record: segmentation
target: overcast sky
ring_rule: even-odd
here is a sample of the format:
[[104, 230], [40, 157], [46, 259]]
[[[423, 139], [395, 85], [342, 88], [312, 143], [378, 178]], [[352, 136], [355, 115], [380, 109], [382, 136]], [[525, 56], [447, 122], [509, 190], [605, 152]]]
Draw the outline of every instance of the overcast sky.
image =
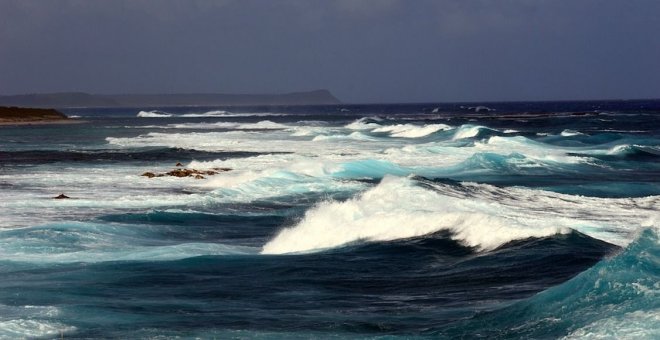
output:
[[660, 98], [660, 1], [518, 0], [501, 1], [385, 0], [264, 0], [172, 1], [0, 0], [0, 94], [69, 91], [83, 91], [93, 93], [170, 93], [174, 92], [277, 93], [326, 88], [345, 102], [402, 102], [638, 98]]

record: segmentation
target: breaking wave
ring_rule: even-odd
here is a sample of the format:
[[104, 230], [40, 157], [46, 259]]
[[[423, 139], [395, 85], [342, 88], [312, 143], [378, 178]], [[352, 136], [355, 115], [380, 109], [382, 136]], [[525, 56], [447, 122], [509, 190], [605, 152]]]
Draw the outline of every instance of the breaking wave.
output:
[[[633, 242], [621, 253], [611, 258], [603, 260], [591, 268], [562, 284], [542, 292], [533, 297], [501, 310], [479, 316], [472, 320], [468, 320], [454, 329], [463, 332], [468, 329], [486, 337], [525, 338], [538, 338], [593, 339], [616, 338], [654, 339], [660, 336], [660, 276], [657, 270], [660, 260], [660, 245], [658, 237], [658, 225], [643, 230]], [[451, 330], [443, 334], [459, 338], [461, 334], [452, 334]]]
[[492, 249], [512, 240], [531, 237], [539, 237], [568, 232], [568, 228], [554, 227], [537, 227], [526, 225], [520, 221], [473, 209], [463, 207], [463, 200], [454, 198], [417, 186], [408, 178], [385, 177], [379, 185], [354, 198], [344, 202], [325, 202], [308, 211], [303, 218], [296, 226], [282, 230], [278, 235], [264, 246], [262, 253], [271, 254], [317, 251], [363, 241], [384, 241], [421, 236], [443, 230], [451, 230], [454, 239], [458, 240], [469, 246], [485, 249]]
[[258, 117], [267, 116], [284, 116], [288, 114], [284, 113], [264, 112], [248, 112], [244, 113], [236, 112], [231, 112], [223, 110], [215, 110], [204, 112], [176, 113], [172, 113], [158, 110], [153, 110], [149, 111], [139, 111], [136, 117], [149, 118], [155, 118], [178, 117], [193, 118], [216, 117], [250, 117], [254, 116]]
[[[262, 254], [273, 254], [318, 251], [359, 242], [374, 241], [385, 241], [422, 236], [442, 230], [450, 231], [454, 239], [468, 246], [486, 250], [493, 249], [513, 240], [535, 237], [541, 237], [568, 232], [572, 229], [614, 244], [623, 245], [630, 241], [630, 233], [648, 218], [647, 205], [651, 209], [659, 204], [658, 197], [640, 199], [634, 202], [624, 200], [591, 198], [571, 199], [572, 196], [529, 189], [501, 189], [483, 184], [441, 185], [408, 178], [386, 177], [378, 185], [356, 197], [343, 202], [331, 201], [324, 202], [309, 210], [295, 226], [284, 229], [263, 247]], [[604, 210], [592, 208], [599, 205], [605, 206]]]
[[452, 127], [448, 125], [444, 124], [430, 124], [421, 126], [410, 124], [398, 124], [396, 125], [389, 125], [376, 128], [371, 131], [376, 133], [383, 132], [389, 133], [391, 137], [410, 138], [417, 138], [427, 136], [433, 133], [440, 131], [444, 131], [452, 129]]
[[501, 134], [501, 132], [497, 130], [490, 128], [482, 126], [466, 124], [458, 128], [454, 134], [452, 139], [455, 140], [471, 138], [483, 138], [489, 136]]
[[153, 118], [170, 117], [173, 115], [162, 111], [140, 111], [137, 115], [137, 117], [149, 118]]

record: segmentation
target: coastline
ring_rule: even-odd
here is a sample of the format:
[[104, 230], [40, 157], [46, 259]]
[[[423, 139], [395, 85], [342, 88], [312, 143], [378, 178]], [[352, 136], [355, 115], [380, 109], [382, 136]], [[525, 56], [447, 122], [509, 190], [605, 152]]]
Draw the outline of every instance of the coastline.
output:
[[0, 126], [15, 126], [36, 125], [59, 125], [78, 124], [85, 123], [89, 121], [71, 118], [66, 119], [56, 120], [35, 120], [29, 121], [31, 120], [19, 121], [6, 121], [0, 120]]
[[60, 112], [54, 109], [29, 108], [21, 107], [0, 107], [0, 125], [29, 125], [36, 124], [34, 125], [49, 124], [67, 124], [81, 122], [72, 119]]

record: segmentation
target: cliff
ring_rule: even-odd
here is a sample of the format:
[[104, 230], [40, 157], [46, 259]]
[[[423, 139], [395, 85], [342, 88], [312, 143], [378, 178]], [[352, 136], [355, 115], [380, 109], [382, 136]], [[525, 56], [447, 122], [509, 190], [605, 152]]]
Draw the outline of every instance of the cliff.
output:
[[42, 107], [55, 107], [59, 108], [76, 107], [131, 107], [176, 106], [229, 106], [252, 105], [316, 105], [337, 104], [341, 102], [327, 90], [315, 90], [317, 91], [298, 92], [282, 94], [217, 94], [209, 93], [187, 94], [132, 94], [102, 95], [74, 92], [41, 94], [9, 95], [0, 96], [0, 105], [13, 106]]

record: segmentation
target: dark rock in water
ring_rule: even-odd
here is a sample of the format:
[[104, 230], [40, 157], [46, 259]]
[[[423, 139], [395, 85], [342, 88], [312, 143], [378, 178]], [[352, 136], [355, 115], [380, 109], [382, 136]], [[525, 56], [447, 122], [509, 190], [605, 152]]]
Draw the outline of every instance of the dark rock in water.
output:
[[194, 171], [196, 170], [186, 169], [176, 169], [166, 173], [166, 175], [177, 177], [187, 177], [197, 173]]
[[177, 167], [181, 167], [184, 165], [182, 163], [178, 162], [177, 162], [175, 166]]
[[56, 199], [69, 199], [70, 197], [63, 194], [61, 194], [55, 197], [52, 198]]
[[233, 169], [227, 168], [213, 168], [213, 170], [206, 170], [188, 169], [182, 168], [184, 169], [174, 169], [170, 171], [163, 174], [158, 174], [151, 172], [146, 172], [141, 175], [149, 178], [158, 177], [168, 176], [179, 177], [193, 177], [196, 179], [202, 179], [206, 178], [202, 175], [206, 175], [210, 176], [218, 174], [220, 172], [225, 172]]

